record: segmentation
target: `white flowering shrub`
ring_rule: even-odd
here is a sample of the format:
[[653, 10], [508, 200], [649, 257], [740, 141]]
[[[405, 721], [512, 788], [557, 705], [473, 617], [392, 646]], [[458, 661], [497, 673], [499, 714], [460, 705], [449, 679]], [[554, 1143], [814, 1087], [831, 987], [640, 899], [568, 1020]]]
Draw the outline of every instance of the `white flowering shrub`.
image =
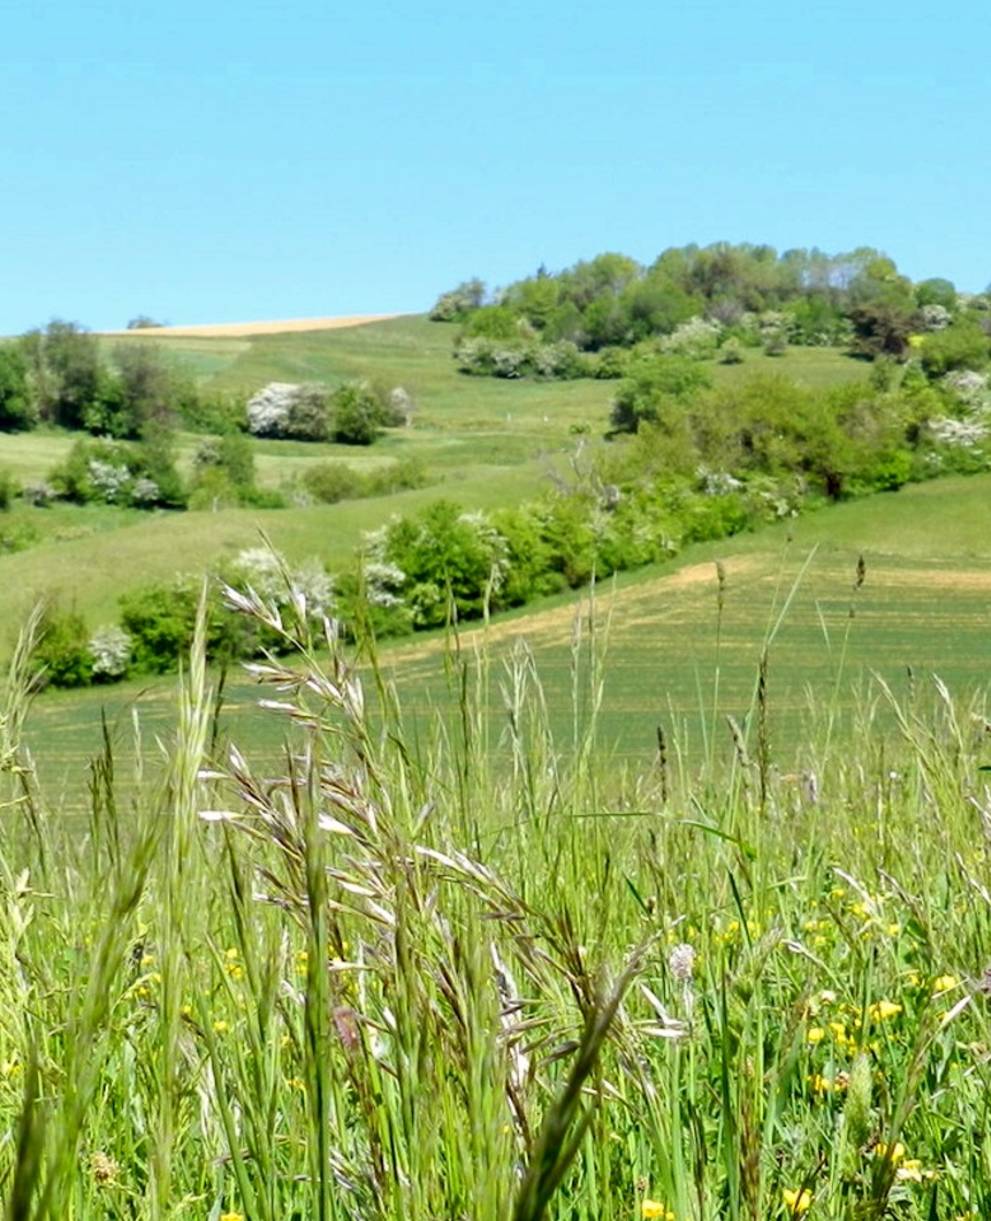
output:
[[977, 411], [984, 411], [991, 408], [991, 392], [988, 375], [972, 370], [955, 370], [942, 377], [942, 385], [971, 409]]
[[129, 499], [132, 477], [127, 465], [114, 463], [90, 457], [87, 466], [87, 471], [90, 481], [100, 498], [111, 504], [117, 503]]
[[938, 443], [954, 447], [971, 448], [977, 445], [989, 435], [989, 424], [979, 419], [962, 420], [951, 417], [939, 417], [929, 421], [929, 432]]
[[132, 642], [130, 635], [116, 624], [98, 629], [90, 638], [88, 646], [92, 661], [92, 673], [95, 679], [107, 681], [124, 678], [131, 660]]
[[667, 354], [686, 356], [692, 359], [703, 359], [714, 354], [719, 344], [724, 329], [718, 322], [695, 317], [678, 326], [674, 332], [658, 341], [661, 351]]
[[952, 316], [950, 312], [945, 306], [933, 303], [922, 306], [919, 312], [919, 316], [922, 330], [926, 332], [934, 332], [944, 330], [952, 321]]
[[292, 605], [301, 594], [305, 605], [307, 619], [319, 619], [331, 612], [334, 596], [333, 579], [319, 560], [312, 558], [295, 569], [290, 568], [284, 557], [269, 548], [257, 547], [243, 550], [235, 557], [226, 575], [228, 583], [236, 589], [251, 589], [270, 605], [280, 609]]
[[298, 384], [273, 382], [267, 385], [248, 400], [246, 407], [248, 430], [252, 435], [277, 437], [286, 435], [292, 405], [301, 388]]
[[156, 481], [148, 477], [138, 477], [130, 490], [130, 499], [132, 504], [138, 507], [145, 507], [157, 504], [161, 498], [161, 491]]

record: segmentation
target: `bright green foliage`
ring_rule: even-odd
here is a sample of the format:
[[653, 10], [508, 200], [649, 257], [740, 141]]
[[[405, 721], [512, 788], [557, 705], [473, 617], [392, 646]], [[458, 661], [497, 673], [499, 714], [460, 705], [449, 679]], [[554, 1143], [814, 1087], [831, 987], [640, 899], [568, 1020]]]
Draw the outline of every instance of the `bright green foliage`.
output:
[[949, 280], [942, 278], [930, 278], [917, 283], [915, 290], [915, 295], [918, 306], [923, 307], [927, 305], [940, 305], [951, 313], [955, 312], [957, 305], [957, 293], [954, 284]]
[[61, 611], [53, 607], [47, 610], [40, 623], [37, 647], [34, 656], [37, 673], [35, 683], [38, 688], [48, 686], [68, 688], [88, 685], [93, 679], [93, 658], [89, 650], [89, 635], [83, 617], [73, 611]]
[[414, 627], [427, 628], [443, 625], [453, 612], [460, 617], [477, 617], [482, 611], [488, 591], [499, 588], [505, 561], [505, 545], [500, 535], [479, 515], [464, 514], [460, 507], [448, 501], [438, 501], [414, 518], [398, 520], [385, 528], [377, 558], [400, 569], [405, 576], [404, 591]]
[[614, 399], [610, 419], [612, 429], [616, 432], [636, 432], [642, 422], [657, 423], [668, 429], [674, 429], [680, 406], [701, 390], [711, 386], [711, 378], [705, 367], [686, 357], [669, 356], [642, 360], [633, 366], [628, 377], [618, 389]]
[[28, 365], [21, 348], [14, 344], [0, 344], [0, 431], [13, 431], [32, 428], [37, 423], [38, 415], [36, 406], [32, 398], [28, 381]]
[[225, 504], [250, 503], [255, 492], [255, 457], [251, 441], [242, 433], [230, 432], [202, 442], [197, 449], [194, 458], [194, 474], [189, 506], [195, 509], [210, 508]]
[[105, 399], [113, 397], [113, 388], [101, 358], [97, 339], [74, 323], [54, 319], [43, 331], [29, 332], [21, 342], [30, 367], [40, 413], [44, 420], [69, 428], [87, 427], [89, 419], [102, 412]]
[[381, 405], [372, 387], [366, 382], [350, 382], [338, 388], [331, 398], [331, 431], [333, 439], [344, 444], [366, 446], [372, 444], [378, 434], [382, 415]]
[[922, 343], [920, 358], [923, 369], [930, 377], [938, 377], [956, 369], [971, 369], [980, 370], [986, 366], [991, 355], [991, 339], [985, 329], [975, 322], [961, 321], [941, 331], [927, 335]]

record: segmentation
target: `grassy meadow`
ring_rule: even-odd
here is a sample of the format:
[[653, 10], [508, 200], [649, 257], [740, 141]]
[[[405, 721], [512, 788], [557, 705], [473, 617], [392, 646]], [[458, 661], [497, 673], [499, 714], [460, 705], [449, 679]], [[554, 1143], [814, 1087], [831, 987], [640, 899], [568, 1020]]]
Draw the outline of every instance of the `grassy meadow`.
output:
[[989, 952], [987, 726], [976, 705], [937, 687], [935, 702], [887, 692], [860, 719], [855, 751], [821, 716], [803, 739], [806, 766], [799, 778], [784, 772], [772, 726], [775, 692], [768, 681], [723, 749], [685, 769], [670, 737], [649, 763], [618, 769], [600, 735], [607, 702], [599, 647], [575, 649], [569, 715], [556, 717], [531, 655], [516, 651], [500, 674], [503, 708], [493, 714], [484, 665], [450, 654], [455, 713], [431, 729], [404, 711], [402, 684], [353, 670], [330, 636], [318, 653], [302, 628], [287, 625], [296, 657], [255, 671], [270, 698], [250, 718], [272, 722], [267, 749], [252, 748], [239, 725], [220, 724], [201, 646], [195, 646], [170, 714], [131, 759], [108, 738], [90, 765], [88, 811], [81, 819], [62, 818], [23, 748], [26, 670], [16, 655], [0, 721], [7, 832], [1, 850], [0, 964], [7, 1000], [0, 1028], [0, 1173], [12, 1217], [277, 1218], [559, 1220], [986, 1217], [991, 1206], [991, 1146], [987, 1145]]
[[[937, 1221], [991, 1216], [991, 981], [989, 664], [991, 660], [991, 475], [937, 479], [685, 550], [675, 560], [469, 627], [391, 641], [359, 655], [288, 620], [289, 657], [222, 675], [207, 668], [199, 639], [181, 676], [30, 696], [28, 655], [34, 594], [58, 590], [96, 622], [112, 614], [120, 591], [254, 545], [260, 527], [287, 556], [343, 560], [362, 531], [440, 494], [483, 508], [530, 496], [587, 425], [594, 445], [607, 416], [610, 382], [514, 383], [459, 377], [450, 358], [451, 328], [408, 318], [327, 333], [162, 341], [200, 377], [227, 388], [374, 374], [415, 394], [416, 418], [357, 457], [344, 447], [257, 442], [260, 479], [273, 488], [316, 459], [382, 463], [417, 452], [434, 480], [425, 489], [331, 506], [152, 514], [107, 508], [14, 509], [39, 524], [34, 545], [0, 558], [0, 612], [10, 634], [27, 619], [0, 701], [0, 964], [0, 1190], [9, 1218], [253, 1221], [786, 1221]], [[863, 366], [829, 350], [749, 357], [816, 386], [862, 374]], [[39, 477], [71, 439], [41, 432], [0, 439], [0, 464]]]

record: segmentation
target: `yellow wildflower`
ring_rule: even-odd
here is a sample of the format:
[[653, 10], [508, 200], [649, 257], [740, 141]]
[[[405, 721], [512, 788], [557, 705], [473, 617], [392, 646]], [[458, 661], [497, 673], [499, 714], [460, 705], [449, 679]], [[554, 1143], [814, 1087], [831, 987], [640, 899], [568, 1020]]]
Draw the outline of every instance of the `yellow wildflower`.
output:
[[940, 994], [951, 990], [955, 988], [959, 985], [959, 980], [954, 976], [950, 974], [945, 974], [940, 976], [933, 982], [932, 989], [935, 994]]
[[879, 1142], [875, 1148], [875, 1155], [880, 1158], [886, 1158], [894, 1164], [901, 1162], [904, 1158], [905, 1152], [905, 1147], [902, 1142], [896, 1142], [892, 1145], [888, 1145], [883, 1142]]
[[816, 1045], [824, 1039], [825, 1035], [825, 1030], [820, 1027], [813, 1027], [808, 1030], [806, 1038], [808, 1043], [812, 1045]]
[[641, 1217], [647, 1221], [650, 1219], [659, 1219], [659, 1221], [675, 1221], [675, 1214], [666, 1208], [665, 1204], [649, 1199], [644, 1199], [641, 1208]]
[[219, 1221], [244, 1221], [243, 1213], [233, 1212], [226, 1212], [221, 1214]]
[[883, 1021], [896, 1016], [903, 1011], [903, 1005], [884, 999], [869, 1006], [868, 1012], [873, 1021]]
[[888, 936], [893, 938], [898, 936], [901, 930], [900, 924], [893, 922], [885, 925], [885, 931]]
[[226, 1020], [218, 1019], [213, 1022], [213, 1031], [218, 1034], [223, 1034], [229, 1031], [229, 1024]]
[[813, 1199], [811, 1192], [807, 1188], [795, 1189], [789, 1189], [785, 1188], [782, 1193], [784, 1205], [795, 1216], [805, 1213], [810, 1207]]

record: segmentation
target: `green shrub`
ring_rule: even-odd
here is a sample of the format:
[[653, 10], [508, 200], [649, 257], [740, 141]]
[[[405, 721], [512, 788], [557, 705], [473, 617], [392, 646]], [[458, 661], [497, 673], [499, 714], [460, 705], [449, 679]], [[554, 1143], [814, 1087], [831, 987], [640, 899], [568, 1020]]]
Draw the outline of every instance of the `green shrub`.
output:
[[163, 673], [174, 668], [179, 658], [187, 652], [193, 637], [199, 594], [198, 586], [191, 580], [177, 579], [171, 582], [148, 586], [125, 595], [120, 599], [121, 624], [131, 637], [135, 670], [150, 673]]
[[361, 474], [345, 464], [337, 462], [323, 462], [308, 467], [302, 477], [302, 483], [311, 496], [322, 503], [333, 504], [342, 500], [362, 496], [365, 492], [365, 480]]
[[656, 423], [679, 412], [682, 406], [692, 395], [711, 385], [711, 377], [705, 367], [687, 357], [677, 356], [662, 356], [638, 361], [617, 390], [611, 410], [610, 422], [613, 432], [636, 432], [642, 422]]
[[88, 685], [93, 678], [93, 659], [89, 649], [89, 636], [84, 619], [75, 612], [61, 612], [54, 608], [49, 608], [42, 619], [34, 659], [39, 668], [36, 681], [39, 688], [49, 686], [70, 688]]
[[356, 381], [347, 383], [337, 389], [332, 396], [331, 421], [331, 431], [334, 440], [345, 444], [366, 446], [372, 444], [378, 434], [381, 409], [379, 402], [371, 386], [367, 382]]
[[32, 429], [38, 423], [38, 410], [31, 394], [28, 378], [28, 364], [20, 347], [10, 343], [0, 343], [0, 431], [12, 431]]
[[254, 448], [250, 439], [243, 433], [231, 433], [204, 440], [195, 451], [193, 462], [193, 478], [189, 504], [191, 508], [198, 509], [234, 505], [247, 502], [254, 492], [255, 482]]
[[372, 470], [364, 478], [364, 495], [373, 496], [390, 494], [398, 491], [414, 489], [426, 486], [429, 481], [428, 471], [420, 459], [413, 457], [404, 457], [395, 462]]
[[938, 378], [955, 369], [980, 369], [986, 365], [991, 354], [991, 341], [981, 326], [969, 321], [961, 321], [943, 330], [926, 335], [920, 348], [920, 359], [923, 370], [931, 378]]

